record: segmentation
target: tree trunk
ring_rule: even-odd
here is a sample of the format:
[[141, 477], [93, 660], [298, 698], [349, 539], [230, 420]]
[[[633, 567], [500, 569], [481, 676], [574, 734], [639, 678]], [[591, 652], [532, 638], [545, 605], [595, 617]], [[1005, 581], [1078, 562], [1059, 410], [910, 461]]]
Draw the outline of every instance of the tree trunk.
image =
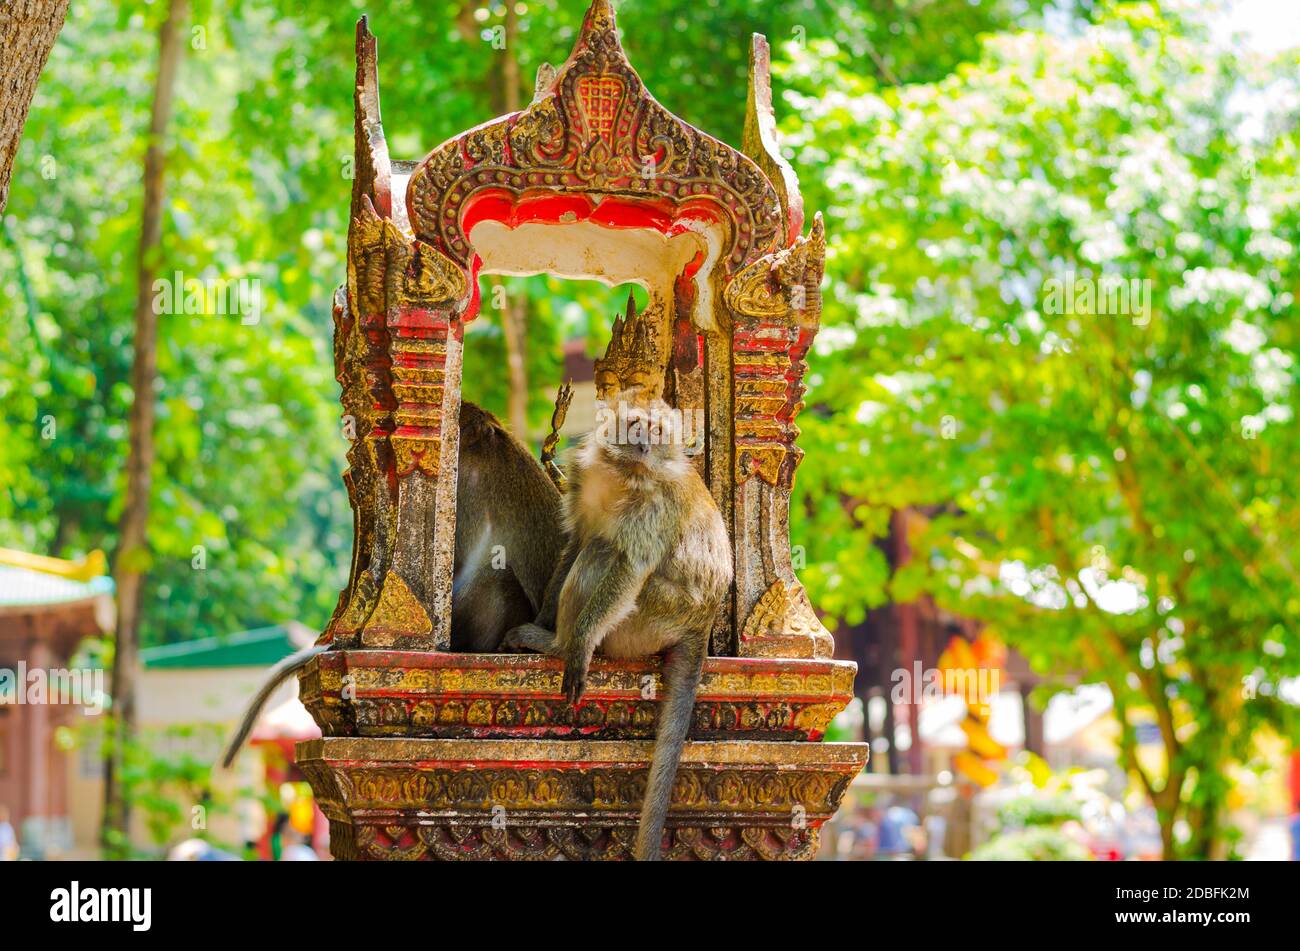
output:
[[1157, 808], [1157, 817], [1160, 828], [1162, 851], [1162, 861], [1175, 861], [1178, 857], [1174, 830], [1177, 819], [1176, 811]]
[[508, 415], [511, 432], [522, 441], [528, 442], [527, 413], [529, 399], [525, 344], [527, 301], [520, 292], [508, 297], [501, 316], [506, 353], [509, 385], [508, 400]]
[[0, 213], [6, 208], [13, 164], [40, 74], [66, 18], [69, 0], [7, 0], [0, 14]]
[[148, 142], [144, 160], [142, 224], [138, 258], [138, 282], [134, 316], [135, 328], [132, 371], [133, 404], [130, 410], [126, 497], [120, 524], [114, 574], [118, 599], [116, 641], [112, 675], [112, 740], [107, 746], [102, 843], [106, 850], [112, 848], [114, 830], [125, 840], [129, 833], [130, 806], [120, 784], [123, 753], [134, 734], [136, 709], [135, 686], [142, 585], [148, 562], [147, 526], [154, 456], [155, 385], [157, 376], [157, 316], [153, 306], [153, 287], [160, 253], [164, 193], [165, 135], [169, 123], [179, 62], [184, 50], [181, 32], [190, 15], [190, 0], [171, 0], [168, 15], [159, 32], [159, 64], [153, 99]]
[[[507, 296], [501, 316], [509, 382], [508, 407], [509, 427], [516, 437], [527, 442], [528, 381], [525, 351], [527, 300], [521, 293]], [[511, 113], [519, 111], [522, 105], [521, 73], [516, 51], [518, 32], [518, 19], [514, 3], [507, 3], [504, 28], [505, 43], [501, 65], [500, 112]]]
[[1219, 853], [1221, 844], [1220, 827], [1220, 814], [1221, 804], [1217, 796], [1210, 794], [1203, 803], [1188, 810], [1187, 818], [1190, 831], [1190, 838], [1182, 858], [1205, 861], [1216, 860], [1223, 858]]
[[1231, 761], [1230, 739], [1218, 725], [1227, 723], [1235, 711], [1211, 703], [1216, 721], [1201, 723], [1196, 740], [1196, 787], [1190, 803], [1184, 810], [1189, 832], [1189, 838], [1181, 858], [1206, 861], [1226, 858], [1227, 842], [1224, 835], [1230, 782], [1225, 778], [1225, 764]]

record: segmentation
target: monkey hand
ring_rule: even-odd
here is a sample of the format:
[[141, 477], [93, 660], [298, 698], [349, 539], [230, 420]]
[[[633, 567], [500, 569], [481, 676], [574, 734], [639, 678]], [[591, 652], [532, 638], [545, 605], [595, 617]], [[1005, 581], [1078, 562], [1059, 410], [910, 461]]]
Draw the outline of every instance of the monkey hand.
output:
[[585, 691], [589, 662], [586, 658], [567, 656], [565, 660], [565, 666], [562, 684], [562, 691], [570, 704], [576, 707]]

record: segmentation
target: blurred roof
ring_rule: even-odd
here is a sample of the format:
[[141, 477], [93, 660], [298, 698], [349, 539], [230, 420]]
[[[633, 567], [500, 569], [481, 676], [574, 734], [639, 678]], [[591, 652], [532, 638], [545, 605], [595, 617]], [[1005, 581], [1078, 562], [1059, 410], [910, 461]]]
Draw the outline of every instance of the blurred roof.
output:
[[316, 634], [304, 625], [292, 621], [222, 636], [216, 636], [145, 648], [140, 651], [141, 662], [146, 669], [257, 667], [268, 667], [314, 641]]
[[103, 594], [111, 594], [114, 590], [112, 580], [106, 577], [95, 578], [87, 582], [75, 581], [21, 568], [0, 564], [0, 606], [4, 607], [53, 605], [87, 600]]
[[41, 628], [47, 632], [66, 628], [81, 635], [93, 633], [94, 627], [107, 632], [114, 625], [113, 582], [107, 575], [107, 561], [102, 551], [93, 551], [79, 561], [54, 558], [8, 549], [0, 548], [0, 616], [25, 617], [27, 625], [51, 622], [56, 626]]

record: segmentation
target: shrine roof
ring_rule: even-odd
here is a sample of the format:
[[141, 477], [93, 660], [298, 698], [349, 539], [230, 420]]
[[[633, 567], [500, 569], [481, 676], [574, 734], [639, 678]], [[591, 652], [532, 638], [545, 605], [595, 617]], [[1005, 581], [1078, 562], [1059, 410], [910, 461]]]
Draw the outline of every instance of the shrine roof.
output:
[[[610, 0], [593, 0], [569, 58], [561, 66], [540, 71], [534, 101], [523, 110], [486, 121], [440, 144], [415, 167], [406, 183], [405, 209], [415, 236], [468, 268], [478, 256], [468, 233], [479, 220], [497, 220], [513, 228], [526, 221], [562, 223], [590, 220], [609, 228], [653, 227], [672, 235], [723, 221], [728, 222], [729, 244], [723, 262], [729, 272], [787, 244], [793, 234], [777, 189], [754, 159], [686, 123], [654, 99], [625, 55]], [[358, 134], [379, 128], [376, 102], [358, 101], [365, 112]], [[357, 89], [378, 88], [363, 70]], [[380, 164], [387, 164], [385, 145], [375, 153]], [[770, 112], [769, 100], [759, 105], [765, 120]], [[385, 191], [394, 185], [385, 175]]]
[[93, 552], [81, 561], [71, 561], [0, 548], [0, 610], [44, 609], [88, 601], [113, 594], [114, 588], [112, 579], [106, 576], [106, 560], [101, 552]]

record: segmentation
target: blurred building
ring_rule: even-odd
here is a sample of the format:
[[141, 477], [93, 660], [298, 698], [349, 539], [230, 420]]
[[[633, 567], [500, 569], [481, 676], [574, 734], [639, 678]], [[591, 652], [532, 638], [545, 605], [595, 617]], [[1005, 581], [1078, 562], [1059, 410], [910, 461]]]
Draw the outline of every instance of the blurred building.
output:
[[[78, 562], [0, 549], [0, 799], [18, 836], [23, 858], [95, 857], [98, 853], [103, 792], [102, 738], [108, 706], [108, 674], [91, 659], [97, 651], [78, 652], [83, 641], [114, 629], [114, 589], [103, 553], [95, 552]], [[233, 771], [205, 775], [272, 664], [315, 640], [315, 632], [292, 622], [228, 635], [142, 649], [137, 686], [138, 737], [143, 747], [164, 762], [175, 764], [188, 757], [202, 777], [200, 802], [175, 802], [183, 819], [176, 836], [203, 834], [236, 847], [251, 843], [268, 852], [268, 831], [293, 804], [273, 805], [302, 777], [294, 775], [292, 745], [320, 733], [296, 698], [297, 681], [291, 677], [270, 700], [245, 752]], [[165, 846], [144, 807], [133, 810], [132, 841], [141, 850], [160, 852]]]
[[[229, 736], [272, 665], [315, 640], [317, 634], [299, 623], [289, 622], [236, 633], [141, 649], [137, 705], [137, 736], [152, 754], [175, 764], [185, 758], [202, 767], [215, 765]], [[298, 740], [319, 737], [319, 730], [297, 699], [297, 678], [289, 678], [268, 701], [247, 749], [230, 772], [214, 770], [210, 778], [210, 802], [225, 804], [217, 809], [199, 801], [179, 803], [182, 815], [195, 818], [176, 830], [176, 835], [203, 834], [230, 847], [264, 843], [275, 815], [268, 813], [263, 801], [277, 795], [280, 784], [294, 781], [291, 746]], [[86, 737], [71, 780], [74, 838], [79, 852], [92, 848], [98, 837], [103, 791], [102, 753], [96, 736]], [[133, 811], [132, 844], [145, 851], [159, 851], [176, 843], [156, 841], [140, 808]]]
[[[932, 756], [927, 754], [927, 731], [922, 724], [922, 704], [890, 702], [899, 671], [936, 670], [945, 649], [954, 636], [974, 641], [982, 628], [978, 622], [945, 610], [924, 594], [907, 603], [890, 603], [870, 611], [861, 624], [836, 629], [836, 656], [857, 662], [859, 670], [854, 686], [865, 710], [864, 738], [872, 743], [872, 758], [868, 769], [877, 773], [921, 775], [934, 773], [937, 762], [950, 760], [952, 746], [944, 745]], [[1008, 649], [1005, 666], [999, 672], [1000, 700], [996, 708], [1002, 722], [1013, 708], [1016, 715], [1016, 747], [1045, 756], [1043, 714], [1030, 700], [1030, 694], [1041, 681], [1018, 652]], [[929, 517], [926, 511], [907, 509], [892, 512], [889, 533], [876, 543], [894, 572], [906, 565], [913, 555], [908, 540], [909, 526]]]
[[81, 640], [111, 630], [114, 622], [113, 586], [103, 553], [95, 551], [82, 561], [68, 561], [0, 548], [0, 803], [7, 807], [25, 856], [40, 857], [65, 852], [73, 848], [75, 802], [69, 783], [72, 732], [82, 720], [103, 713], [103, 671], [72, 668], [73, 657]]

